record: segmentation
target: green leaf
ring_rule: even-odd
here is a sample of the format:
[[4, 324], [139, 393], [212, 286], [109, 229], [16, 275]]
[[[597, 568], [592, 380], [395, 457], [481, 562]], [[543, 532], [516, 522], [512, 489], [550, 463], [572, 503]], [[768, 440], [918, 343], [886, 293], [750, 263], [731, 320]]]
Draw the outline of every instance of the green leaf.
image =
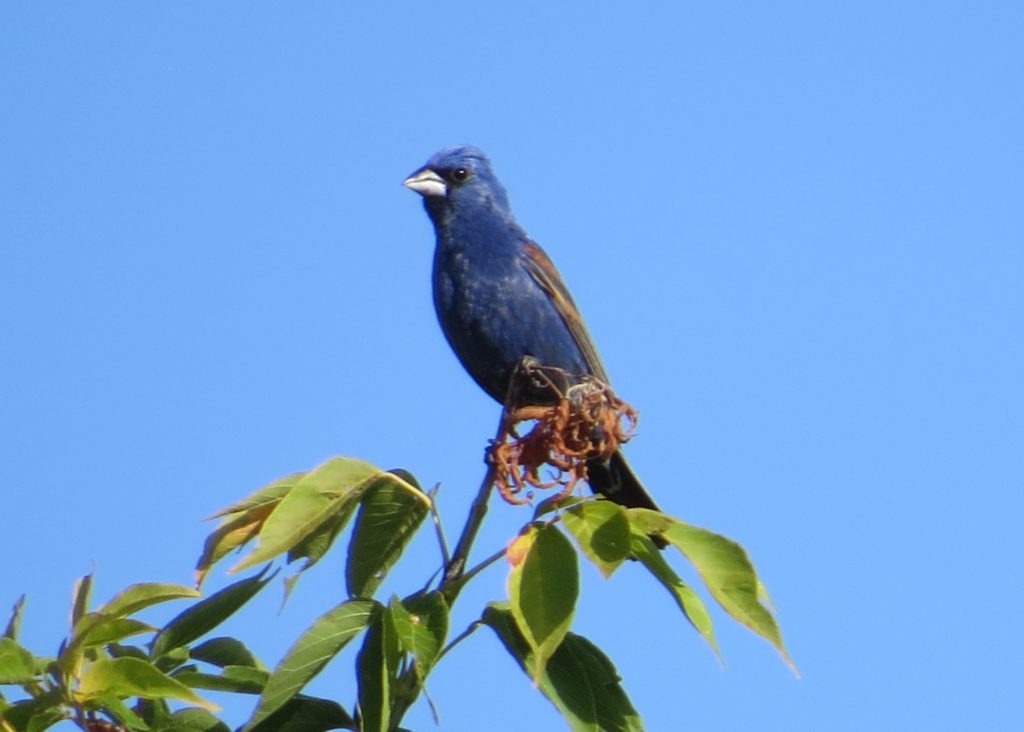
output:
[[112, 657], [132, 657], [144, 660], [151, 660], [149, 655], [140, 648], [136, 646], [128, 645], [123, 645], [115, 642], [107, 644], [106, 649]]
[[391, 613], [383, 608], [379, 608], [371, 617], [367, 633], [357, 658], [358, 704], [361, 732], [388, 732], [391, 727], [391, 714], [395, 693], [395, 684], [400, 656], [400, 649]]
[[263, 524], [259, 534], [257, 547], [246, 557], [234, 566], [231, 571], [236, 572], [263, 562], [290, 550], [316, 531], [335, 514], [341, 512], [349, 501], [357, 499], [368, 483], [382, 471], [367, 463], [351, 458], [331, 458], [301, 478], [281, 500]]
[[93, 575], [90, 573], [78, 579], [74, 584], [72, 593], [73, 597], [73, 601], [71, 615], [71, 626], [74, 628], [87, 611], [90, 597], [93, 579]]
[[122, 726], [134, 731], [144, 731], [151, 729], [142, 718], [131, 709], [119, 698], [111, 693], [93, 701], [114, 717]]
[[646, 533], [635, 531], [632, 538], [633, 544], [632, 554], [638, 560], [658, 579], [669, 592], [689, 622], [708, 643], [717, 657], [721, 660], [713, 630], [712, 620], [702, 600], [691, 588], [684, 583], [666, 561], [661, 553]]
[[7, 723], [12, 730], [43, 730], [68, 717], [63, 711], [63, 699], [59, 690], [52, 690], [36, 697], [21, 700], [5, 708], [1, 720]]
[[535, 521], [548, 514], [559, 510], [568, 508], [581, 502], [590, 500], [576, 495], [560, 496], [556, 494], [540, 502], [535, 509], [533, 517]]
[[401, 601], [397, 598], [392, 599], [389, 605], [400, 648], [413, 656], [416, 662], [416, 673], [421, 683], [430, 671], [442, 648], [448, 632], [448, 607], [441, 592], [432, 592], [423, 596]]
[[282, 610], [290, 598], [295, 586], [302, 575], [297, 573], [283, 578], [282, 582], [284, 591], [281, 604]]
[[110, 617], [96, 613], [89, 613], [84, 617], [98, 616], [98, 620], [95, 624], [91, 624], [88, 630], [81, 638], [81, 646], [85, 648], [115, 642], [131, 636], [156, 631], [154, 627], [142, 622], [129, 618]]
[[228, 518], [206, 538], [202, 553], [196, 564], [195, 575], [196, 587], [201, 586], [212, 566], [230, 552], [243, 546], [257, 535], [264, 522], [276, 505], [276, 501], [240, 514]]
[[57, 710], [48, 710], [31, 718], [26, 728], [26, 732], [43, 732], [58, 723], [67, 719], [65, 714]]
[[258, 535], [266, 520], [283, 499], [307, 473], [303, 472], [289, 475], [260, 489], [245, 499], [214, 514], [211, 518], [222, 518], [220, 525], [206, 538], [203, 551], [196, 565], [196, 587], [201, 586], [211, 567], [230, 552], [243, 546]]
[[355, 501], [347, 501], [342, 509], [335, 513], [316, 530], [288, 551], [287, 562], [291, 563], [303, 558], [307, 560], [300, 571], [304, 571], [320, 560], [332, 546], [337, 536], [346, 525], [356, 507]]
[[2, 637], [7, 638], [12, 640], [16, 640], [19, 631], [22, 614], [26, 599], [26, 595], [22, 594], [13, 606], [11, 614]]
[[265, 670], [263, 666], [241, 641], [230, 637], [217, 637], [208, 640], [190, 650], [190, 657], [222, 668], [229, 665], [250, 667]]
[[194, 671], [181, 671], [173, 674], [173, 678], [192, 688], [198, 688], [236, 693], [261, 694], [264, 688], [270, 673], [246, 666], [226, 666], [221, 674], [210, 674]]
[[297, 695], [264, 720], [247, 730], [251, 732], [319, 732], [323, 730], [342, 729], [356, 730], [356, 724], [350, 715], [336, 702], [302, 695]]
[[[151, 633], [157, 629], [133, 618], [123, 617], [102, 612], [88, 612], [78, 618], [67, 646], [61, 651], [59, 661], [61, 669], [74, 674], [86, 648], [115, 642], [142, 633]], [[115, 606], [115, 611], [120, 611], [119, 607]]]
[[264, 579], [266, 569], [255, 575], [232, 584], [189, 608], [170, 621], [157, 635], [153, 642], [152, 655], [158, 657], [175, 648], [189, 643], [210, 631], [229, 617], [253, 597], [274, 577], [273, 573]]
[[799, 674], [784, 647], [779, 629], [771, 613], [760, 601], [760, 597], [767, 596], [745, 551], [740, 545], [730, 539], [657, 512], [646, 509], [629, 509], [634, 523], [642, 532], [659, 534], [682, 553], [693, 565], [712, 595], [725, 611], [742, 624], [767, 640], [775, 647], [794, 673]]
[[61, 669], [77, 677], [80, 665], [85, 650], [88, 646], [91, 633], [110, 620], [108, 616], [95, 613], [85, 613], [79, 617], [65, 646], [61, 649], [57, 662]]
[[[544, 673], [537, 681], [540, 690], [556, 707], [574, 732], [642, 732], [643, 726], [640, 718], [621, 685], [617, 671], [605, 654], [587, 639], [570, 632], [566, 634], [562, 642], [546, 664]], [[524, 671], [531, 675], [535, 662], [528, 644], [519, 631], [507, 604], [491, 604], [484, 610], [483, 621], [494, 630], [503, 644]]]
[[133, 706], [133, 710], [149, 724], [151, 728], [162, 729], [169, 729], [171, 713], [169, 703], [164, 699], [153, 699], [139, 698]]
[[630, 555], [631, 533], [628, 517], [622, 507], [610, 501], [596, 500], [577, 504], [562, 513], [562, 522], [568, 532], [572, 535], [583, 552], [597, 567], [604, 577], [609, 577]]
[[769, 610], [775, 613], [777, 609], [768, 593], [767, 589], [763, 584], [759, 578], [757, 581], [757, 597]]
[[507, 554], [512, 567], [508, 582], [508, 590], [512, 613], [532, 652], [534, 666], [529, 670], [536, 680], [543, 674], [545, 663], [555, 651], [571, 624], [579, 589], [578, 570], [575, 551], [566, 537], [553, 525], [539, 527], [530, 527], [512, 543]]
[[423, 494], [411, 481], [384, 480], [376, 482], [363, 498], [350, 542], [346, 570], [346, 581], [349, 595], [353, 597], [371, 597], [390, 568], [400, 556], [429, 511], [429, 502], [425, 495], [417, 496], [409, 487]]
[[0, 684], [18, 684], [29, 683], [35, 679], [35, 666], [33, 657], [31, 653], [16, 643], [12, 638], [5, 637], [0, 639]]
[[351, 600], [340, 604], [316, 620], [299, 638], [274, 670], [269, 678], [256, 708], [245, 729], [252, 730], [266, 722], [270, 716], [286, 705], [311, 679], [315, 677], [340, 650], [366, 627], [372, 614], [379, 604], [371, 600]]
[[155, 631], [154, 627], [133, 619], [114, 616], [99, 612], [90, 612], [81, 616], [74, 627], [68, 643], [62, 651], [59, 660], [61, 668], [77, 676], [76, 670], [85, 649], [118, 641], [130, 636]]
[[169, 725], [160, 727], [156, 732], [230, 732], [230, 727], [206, 710], [201, 708], [192, 707], [179, 710], [170, 716]]
[[[189, 650], [187, 646], [178, 646], [167, 651], [156, 657], [155, 664], [162, 672], [169, 673], [176, 669], [181, 669], [189, 659]], [[146, 655], [146, 661], [152, 660], [152, 656]]]
[[31, 717], [24, 729], [28, 732], [41, 732], [67, 719], [67, 714], [59, 709], [52, 708], [43, 710]]
[[83, 700], [95, 699], [111, 694], [122, 698], [136, 696], [151, 699], [175, 699], [216, 711], [216, 706], [200, 698], [182, 683], [164, 674], [151, 664], [135, 658], [124, 657], [115, 659], [103, 658], [87, 665], [82, 676], [76, 695]]
[[282, 499], [307, 473], [303, 472], [297, 472], [276, 480], [262, 487], [244, 499], [214, 513], [209, 518], [213, 519], [226, 517], [235, 514], [246, 513], [255, 509], [259, 509], [274, 505]]
[[175, 599], [200, 597], [201, 593], [194, 589], [182, 585], [158, 583], [138, 583], [130, 586], [119, 593], [107, 603], [98, 609], [96, 613], [114, 617], [124, 617], [150, 606]]

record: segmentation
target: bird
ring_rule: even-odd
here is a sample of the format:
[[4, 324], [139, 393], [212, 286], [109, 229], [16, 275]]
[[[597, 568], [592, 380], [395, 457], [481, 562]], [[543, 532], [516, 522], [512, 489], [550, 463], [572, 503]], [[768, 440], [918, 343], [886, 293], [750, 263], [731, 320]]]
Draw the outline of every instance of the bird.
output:
[[[463, 367], [486, 394], [504, 405], [510, 380], [525, 357], [541, 366], [593, 377], [608, 385], [608, 377], [573, 298], [547, 253], [527, 235], [512, 213], [507, 192], [494, 173], [490, 159], [476, 146], [462, 145], [443, 148], [403, 181], [404, 186], [421, 195], [436, 236], [432, 278], [434, 307], [444, 335]], [[593, 491], [627, 508], [660, 510], [619, 450], [606, 459], [592, 458], [587, 462], [587, 481]]]

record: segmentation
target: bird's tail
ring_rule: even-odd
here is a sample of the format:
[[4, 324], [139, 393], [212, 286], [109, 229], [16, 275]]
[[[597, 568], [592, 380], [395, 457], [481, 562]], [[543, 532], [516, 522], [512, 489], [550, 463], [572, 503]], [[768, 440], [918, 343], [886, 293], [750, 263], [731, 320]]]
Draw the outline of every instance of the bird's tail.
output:
[[644, 508], [660, 511], [660, 509], [648, 493], [627, 462], [622, 452], [617, 450], [607, 461], [591, 460], [587, 464], [589, 481], [592, 489], [612, 501], [628, 508]]
[[[650, 496], [631, 468], [620, 449], [607, 460], [590, 460], [587, 465], [589, 482], [593, 491], [627, 508], [644, 508], [657, 511], [661, 510]], [[669, 544], [659, 535], [650, 535], [651, 539], [658, 548], [663, 549]]]

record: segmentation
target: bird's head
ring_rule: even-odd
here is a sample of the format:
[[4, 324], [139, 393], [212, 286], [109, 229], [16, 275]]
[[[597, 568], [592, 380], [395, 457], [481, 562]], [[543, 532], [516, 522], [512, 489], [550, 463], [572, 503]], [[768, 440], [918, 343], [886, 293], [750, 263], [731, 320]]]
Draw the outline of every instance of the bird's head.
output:
[[456, 207], [471, 208], [482, 206], [509, 213], [509, 204], [505, 190], [492, 171], [490, 162], [484, 153], [476, 147], [465, 145], [444, 148], [431, 157], [424, 166], [412, 173], [402, 184], [423, 196], [429, 213], [433, 216]]

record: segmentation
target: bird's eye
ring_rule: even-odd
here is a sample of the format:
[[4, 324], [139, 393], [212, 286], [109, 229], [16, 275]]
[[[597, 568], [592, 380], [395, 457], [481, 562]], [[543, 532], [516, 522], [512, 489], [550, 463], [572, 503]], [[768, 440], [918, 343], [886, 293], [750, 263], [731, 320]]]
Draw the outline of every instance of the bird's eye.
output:
[[469, 171], [465, 168], [457, 168], [451, 171], [450, 177], [453, 181], [459, 183], [463, 182], [468, 179], [470, 175]]

